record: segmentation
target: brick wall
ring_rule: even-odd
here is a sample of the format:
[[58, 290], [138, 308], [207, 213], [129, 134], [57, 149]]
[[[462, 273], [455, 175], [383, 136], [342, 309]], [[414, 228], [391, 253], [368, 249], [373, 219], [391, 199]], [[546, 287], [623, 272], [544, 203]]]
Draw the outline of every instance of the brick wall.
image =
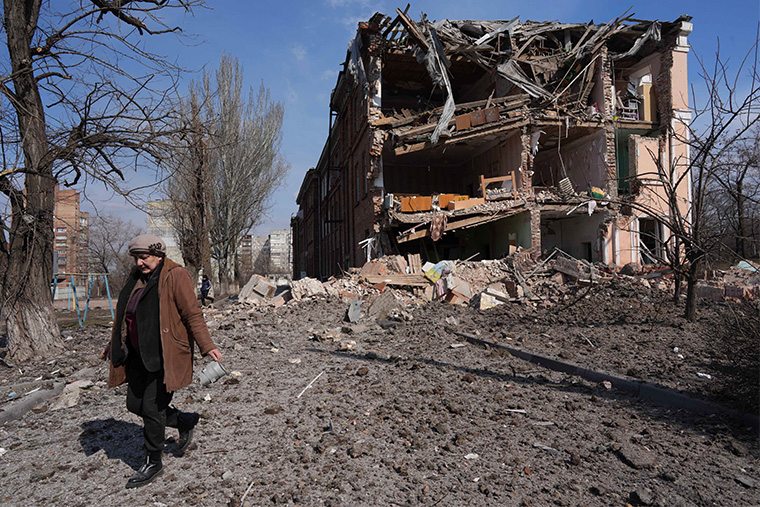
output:
[[527, 126], [522, 128], [521, 141], [521, 171], [522, 181], [520, 187], [521, 187], [521, 191], [530, 196], [533, 196], [532, 179], [533, 174], [531, 170], [533, 161], [530, 149], [530, 135]]
[[[672, 115], [672, 94], [671, 71], [673, 63], [673, 57], [672, 50], [664, 49], [661, 53], [660, 59], [661, 63], [659, 74], [654, 79], [654, 86], [657, 99], [657, 105], [660, 121], [660, 128], [669, 128]], [[672, 36], [662, 41], [665, 48], [672, 48], [675, 44], [675, 38]]]
[[612, 200], [615, 200], [618, 196], [617, 165], [615, 139], [615, 128], [613, 117], [615, 98], [613, 91], [612, 63], [609, 57], [607, 47], [603, 46], [599, 52], [599, 59], [602, 63], [602, 68], [601, 72], [604, 97], [604, 126], [606, 150], [605, 155], [605, 161], [607, 168], [607, 186], [606, 191]]
[[540, 225], [541, 221], [541, 213], [539, 209], [530, 209], [531, 231], [531, 250], [530, 254], [532, 258], [537, 260], [541, 255], [541, 229]]

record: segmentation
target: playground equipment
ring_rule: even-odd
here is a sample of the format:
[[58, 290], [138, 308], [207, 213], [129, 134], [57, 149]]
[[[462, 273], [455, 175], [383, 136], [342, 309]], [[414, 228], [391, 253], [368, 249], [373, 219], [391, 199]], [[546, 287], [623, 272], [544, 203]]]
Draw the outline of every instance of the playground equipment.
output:
[[[54, 278], [52, 288], [52, 297], [55, 301], [56, 290], [59, 284], [59, 279], [66, 277], [70, 279], [70, 282], [65, 282], [64, 285], [68, 290], [67, 299], [67, 310], [71, 311], [71, 302], [73, 300], [77, 315], [78, 325], [81, 328], [86, 320], [91, 298], [92, 288], [95, 282], [99, 277], [103, 277], [105, 284], [106, 292], [112, 319], [115, 318], [108, 280], [108, 273], [54, 273]], [[83, 317], [81, 314], [77, 294], [76, 277], [81, 279], [86, 276], [87, 282], [87, 295]]]

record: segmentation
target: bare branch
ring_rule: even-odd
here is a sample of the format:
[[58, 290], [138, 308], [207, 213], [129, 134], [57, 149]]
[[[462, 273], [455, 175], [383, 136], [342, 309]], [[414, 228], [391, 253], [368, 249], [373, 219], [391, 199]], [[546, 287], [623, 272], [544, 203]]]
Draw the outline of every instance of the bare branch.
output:
[[[3, 218], [0, 257], [0, 305], [9, 330], [10, 355], [19, 360], [52, 354], [60, 345], [48, 287], [52, 275], [54, 194], [57, 182], [70, 186], [98, 181], [129, 198], [134, 189], [122, 188], [126, 167], [140, 168], [154, 164], [173, 128], [168, 100], [181, 68], [145, 48], [144, 39], [132, 40], [139, 34], [173, 33], [180, 29], [166, 25], [161, 13], [170, 7], [187, 9], [201, 4], [201, 0], [93, 0], [73, 3], [72, 12], [56, 12], [59, 3], [36, 0], [6, 0], [3, 4], [6, 45], [9, 58], [0, 71], [0, 91], [10, 104], [15, 125], [8, 141], [2, 140], [3, 154], [15, 152], [20, 159], [14, 165], [4, 162], [0, 176], [0, 190], [12, 205], [9, 225]], [[2, 115], [3, 126], [10, 125], [10, 115]]]

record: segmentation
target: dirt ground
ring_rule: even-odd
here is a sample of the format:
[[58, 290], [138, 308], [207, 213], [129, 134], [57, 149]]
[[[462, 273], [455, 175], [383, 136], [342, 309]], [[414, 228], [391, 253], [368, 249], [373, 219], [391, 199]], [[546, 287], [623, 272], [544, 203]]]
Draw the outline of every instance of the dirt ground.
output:
[[[53, 398], [0, 428], [0, 505], [242, 505], [296, 505], [661, 505], [757, 505], [760, 501], [760, 451], [757, 431], [725, 416], [703, 416], [663, 406], [517, 359], [502, 352], [465, 343], [454, 330], [605, 371], [642, 379], [757, 415], [759, 373], [737, 359], [736, 350], [749, 350], [750, 360], [760, 354], [757, 343], [740, 344], [724, 316], [745, 310], [722, 305], [701, 308], [697, 322], [685, 322], [667, 294], [614, 280], [589, 290], [580, 288], [565, 294], [559, 304], [507, 304], [485, 311], [441, 303], [411, 306], [372, 319], [370, 306], [356, 325], [343, 320], [349, 305], [335, 298], [312, 298], [265, 311], [234, 302], [220, 303], [205, 313], [214, 339], [224, 353], [226, 366], [235, 373], [206, 388], [196, 383], [174, 394], [175, 405], [202, 415], [194, 443], [184, 457], [174, 455], [171, 429], [162, 475], [152, 484], [136, 490], [123, 489], [127, 479], [141, 463], [141, 423], [125, 409], [125, 388], [106, 388], [106, 365], [95, 358], [109, 335], [104, 321], [81, 330], [65, 327], [67, 353], [53, 362], [0, 367], [1, 410], [24, 400], [7, 401], [8, 393], [22, 394], [52, 381], [91, 380], [72, 407], [55, 410]], [[205, 361], [197, 359], [195, 377]]]

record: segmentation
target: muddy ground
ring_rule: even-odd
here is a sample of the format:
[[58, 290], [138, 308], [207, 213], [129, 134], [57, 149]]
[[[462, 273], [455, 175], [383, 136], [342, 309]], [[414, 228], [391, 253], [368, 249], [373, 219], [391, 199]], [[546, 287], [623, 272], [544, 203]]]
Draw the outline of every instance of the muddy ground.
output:
[[[334, 298], [303, 300], [267, 312], [234, 302], [220, 303], [206, 314], [212, 334], [225, 355], [227, 368], [236, 372], [205, 389], [196, 383], [175, 394], [174, 404], [202, 415], [194, 443], [185, 456], [174, 456], [170, 429], [163, 475], [151, 485], [132, 491], [123, 487], [142, 460], [140, 420], [125, 411], [125, 388], [107, 389], [105, 364], [95, 359], [107, 336], [107, 326], [95, 324], [76, 332], [67, 331], [66, 354], [54, 362], [0, 367], [0, 395], [21, 394], [54, 381], [91, 380], [75, 406], [53, 410], [53, 398], [0, 428], [0, 505], [242, 505], [297, 505], [662, 505], [757, 505], [760, 501], [760, 469], [757, 431], [725, 416], [703, 416], [659, 405], [574, 377], [547, 370], [499, 351], [465, 343], [454, 330], [616, 374], [635, 377], [756, 414], [758, 397], [757, 342], [738, 339], [723, 316], [743, 310], [722, 305], [703, 307], [695, 324], [684, 321], [666, 293], [614, 281], [564, 294], [560, 302], [505, 305], [485, 311], [435, 302], [372, 317], [371, 305], [356, 325], [343, 321], [348, 305]], [[0, 405], [5, 410], [23, 398]]]

